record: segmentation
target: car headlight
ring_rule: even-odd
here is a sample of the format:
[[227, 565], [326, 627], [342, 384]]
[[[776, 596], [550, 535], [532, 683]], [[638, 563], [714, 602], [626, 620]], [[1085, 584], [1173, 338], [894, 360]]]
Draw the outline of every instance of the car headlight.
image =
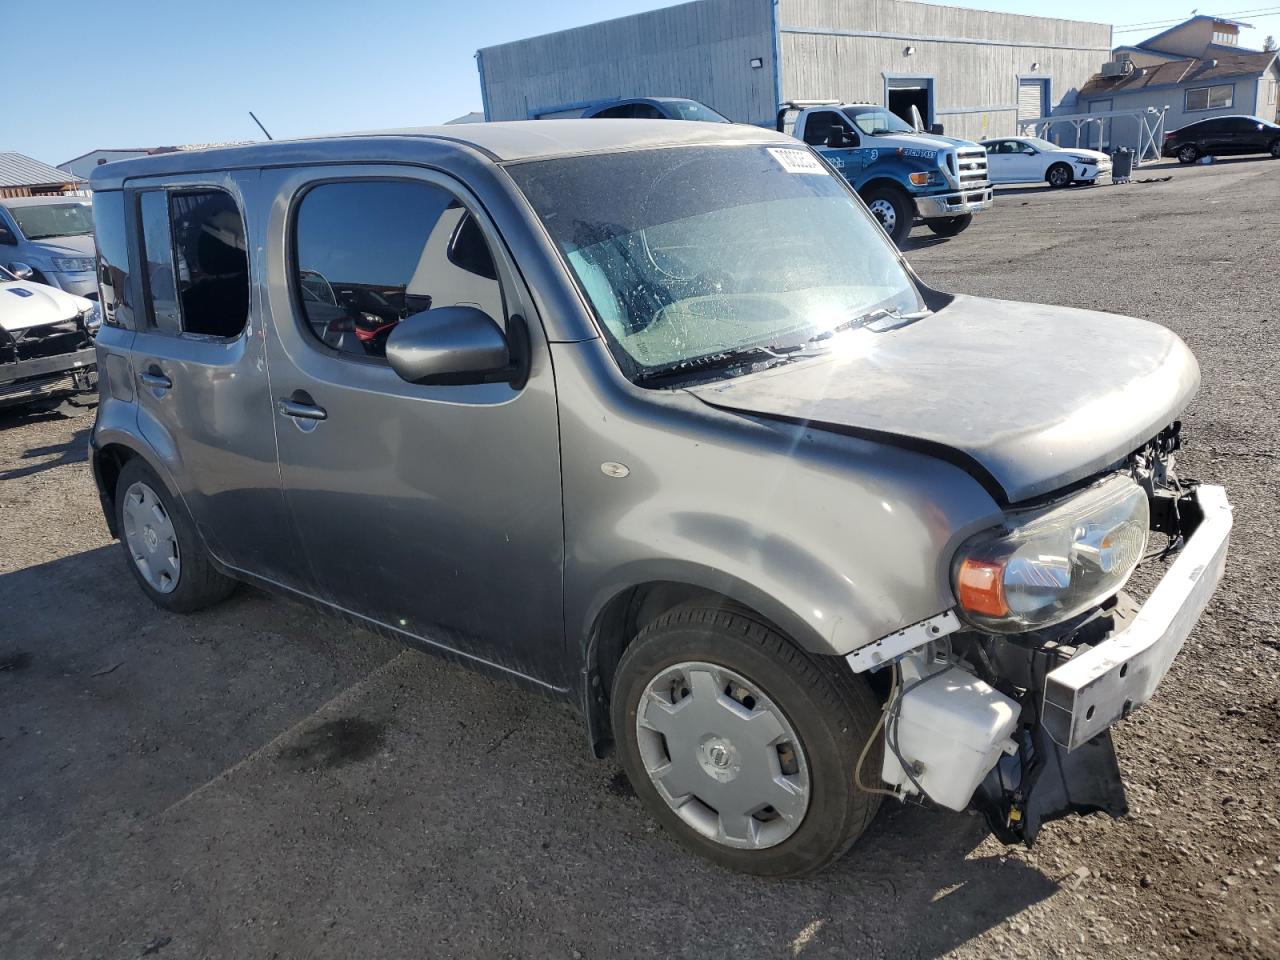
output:
[[100, 306], [96, 301], [91, 307], [83, 312], [80, 316], [86, 332], [91, 338], [95, 338], [102, 325], [102, 316]]
[[1074, 162], [1084, 165], [1096, 165], [1098, 162], [1098, 158], [1079, 156], [1073, 156]]
[[77, 258], [52, 258], [52, 262], [54, 269], [60, 272], [91, 272], [94, 268], [94, 258], [90, 257], [79, 257]]
[[974, 625], [995, 632], [1019, 632], [1058, 623], [1086, 610], [1122, 589], [1145, 552], [1149, 528], [1149, 504], [1144, 490], [1129, 477], [1115, 477], [1085, 492], [1023, 518], [1015, 516], [1003, 527], [973, 537], [960, 548], [953, 563], [953, 585], [962, 616]]

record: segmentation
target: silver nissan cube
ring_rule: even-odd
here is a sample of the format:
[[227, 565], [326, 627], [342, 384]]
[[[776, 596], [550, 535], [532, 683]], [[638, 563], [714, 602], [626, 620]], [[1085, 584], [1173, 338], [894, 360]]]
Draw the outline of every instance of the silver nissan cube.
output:
[[[92, 180], [103, 325], [96, 342], [101, 397], [90, 454], [107, 523], [141, 589], [162, 609], [195, 613], [248, 582], [577, 706], [592, 750], [616, 756], [651, 814], [689, 849], [738, 871], [794, 877], [832, 863], [867, 829], [884, 797], [980, 812], [1000, 840], [1031, 844], [1044, 822], [1074, 813], [1125, 814], [1125, 795], [1109, 729], [1152, 697], [1222, 576], [1232, 515], [1222, 488], [1178, 478], [1179, 415], [1199, 386], [1198, 364], [1165, 327], [1109, 314], [948, 294], [922, 284], [845, 181], [802, 142], [753, 127], [656, 121], [559, 121], [398, 131], [170, 154], [100, 166]], [[1125, 590], [1139, 564], [1159, 564], [1153, 591]]]

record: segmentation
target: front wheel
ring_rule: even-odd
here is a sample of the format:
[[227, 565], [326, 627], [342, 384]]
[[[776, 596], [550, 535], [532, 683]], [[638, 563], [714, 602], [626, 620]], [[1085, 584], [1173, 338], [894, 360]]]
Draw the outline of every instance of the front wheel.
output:
[[973, 218], [972, 213], [958, 216], [936, 219], [932, 219], [925, 221], [927, 227], [936, 235], [942, 237], [953, 237], [967, 229], [971, 224]]
[[1269, 151], [1272, 158], [1280, 159], [1280, 139], [1276, 139], [1270, 144]]
[[1199, 150], [1192, 144], [1186, 144], [1178, 149], [1177, 154], [1178, 161], [1183, 164], [1192, 164], [1199, 158]]
[[874, 187], [862, 195], [865, 203], [895, 245], [900, 246], [905, 242], [910, 232], [914, 219], [914, 205], [910, 198], [902, 191], [891, 187]]
[[1047, 172], [1046, 178], [1050, 187], [1057, 189], [1063, 188], [1068, 186], [1072, 183], [1074, 174], [1070, 166], [1062, 163], [1058, 163], [1051, 166]]
[[[830, 667], [809, 657], [769, 625], [742, 609], [694, 602], [668, 612], [642, 630], [621, 659], [613, 685], [611, 713], [620, 760], [638, 794], [656, 818], [688, 848], [723, 866], [758, 875], [785, 877], [810, 873], [836, 860], [868, 828], [880, 797], [855, 789], [852, 775], [860, 752], [876, 726], [880, 706], [868, 685], [841, 662]], [[874, 744], [864, 768], [879, 771], [881, 746]]]

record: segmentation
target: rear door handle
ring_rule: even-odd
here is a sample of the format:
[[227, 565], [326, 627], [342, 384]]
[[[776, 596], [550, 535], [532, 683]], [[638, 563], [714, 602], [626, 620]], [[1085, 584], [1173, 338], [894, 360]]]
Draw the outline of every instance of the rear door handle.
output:
[[167, 376], [153, 368], [138, 374], [138, 381], [145, 386], [155, 389], [160, 389], [164, 390], [171, 389], [173, 385], [172, 380]]
[[327, 411], [313, 402], [310, 396], [299, 390], [292, 396], [288, 398], [281, 398], [278, 402], [278, 409], [282, 415], [295, 418], [322, 421], [327, 418]]

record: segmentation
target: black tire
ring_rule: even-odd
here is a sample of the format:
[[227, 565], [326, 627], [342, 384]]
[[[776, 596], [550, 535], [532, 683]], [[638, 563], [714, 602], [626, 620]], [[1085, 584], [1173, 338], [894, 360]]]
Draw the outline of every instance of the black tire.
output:
[[[121, 543], [129, 569], [147, 597], [159, 607], [177, 613], [194, 612], [220, 602], [231, 594], [238, 583], [220, 572], [213, 564], [184, 506], [174, 498], [152, 468], [141, 459], [132, 458], [123, 466], [116, 484], [114, 507]], [[162, 506], [173, 528], [181, 559], [176, 585], [169, 592], [162, 592], [150, 584], [135, 560], [126, 537], [124, 511], [126, 494], [137, 483], [143, 483], [152, 490]]]
[[860, 195], [895, 245], [901, 247], [909, 235], [914, 222], [915, 214], [914, 202], [901, 190], [888, 186], [874, 186]]
[[[671, 610], [644, 628], [625, 652], [615, 674], [611, 710], [614, 735], [623, 767], [636, 791], [655, 817], [688, 848], [720, 865], [743, 872], [772, 877], [792, 877], [814, 872], [838, 859], [869, 826], [879, 806], [880, 796], [858, 790], [852, 781], [858, 756], [877, 723], [881, 705], [864, 679], [853, 674], [843, 662], [827, 664], [804, 653], [770, 625], [744, 609], [695, 601]], [[785, 840], [761, 849], [738, 849], [710, 839], [690, 826], [666, 803], [645, 770], [636, 732], [638, 705], [650, 681], [668, 667], [693, 660], [728, 668], [758, 687], [780, 709], [794, 729], [806, 761], [810, 783], [808, 807], [798, 826]], [[863, 764], [874, 780], [881, 766], [882, 747], [876, 743]], [[695, 744], [677, 744], [675, 749], [695, 750]]]
[[1179, 162], [1185, 165], [1194, 164], [1199, 158], [1199, 149], [1193, 144], [1185, 144], [1177, 148], [1176, 156]]
[[1060, 189], [1070, 186], [1074, 178], [1074, 173], [1071, 167], [1065, 163], [1055, 163], [1049, 167], [1046, 173], [1046, 180], [1050, 187]]
[[1269, 151], [1271, 158], [1280, 159], [1280, 139], [1276, 139], [1269, 145]]
[[953, 217], [926, 220], [925, 225], [936, 235], [942, 237], [952, 237], [961, 233], [971, 225], [973, 217], [971, 213]]

